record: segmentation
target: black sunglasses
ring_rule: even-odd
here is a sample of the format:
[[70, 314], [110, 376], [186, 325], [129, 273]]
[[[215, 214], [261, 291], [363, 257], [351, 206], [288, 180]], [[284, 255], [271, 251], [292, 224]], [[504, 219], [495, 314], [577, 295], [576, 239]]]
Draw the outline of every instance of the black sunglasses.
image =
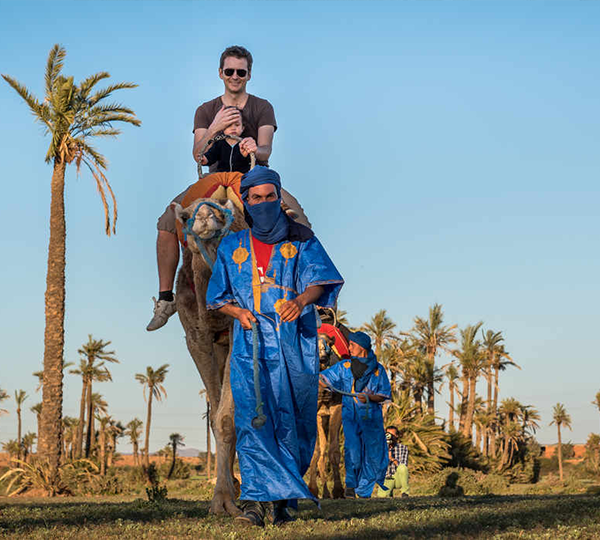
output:
[[239, 69], [227, 68], [223, 70], [223, 73], [228, 77], [230, 77], [235, 73], [233, 72], [237, 72], [238, 77], [243, 78], [245, 78], [248, 72], [246, 69]]

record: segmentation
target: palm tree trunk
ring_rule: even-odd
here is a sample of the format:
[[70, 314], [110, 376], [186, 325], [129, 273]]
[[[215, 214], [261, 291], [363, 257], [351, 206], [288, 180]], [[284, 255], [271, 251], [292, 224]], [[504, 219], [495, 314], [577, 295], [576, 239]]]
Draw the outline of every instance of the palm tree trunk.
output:
[[[487, 382], [487, 407], [488, 419], [490, 416], [492, 404], [492, 377], [493, 377], [491, 364], [485, 374]], [[484, 438], [484, 455], [487, 456], [489, 455], [490, 441], [490, 437], [489, 430], [486, 428]]]
[[87, 458], [89, 458], [91, 452], [94, 427], [93, 416], [92, 389], [92, 382], [90, 379], [87, 383], [87, 397], [86, 401], [87, 409], [87, 426], [86, 433], [85, 456]]
[[563, 480], [563, 473], [562, 452], [562, 444], [561, 435], [560, 424], [557, 424], [558, 438], [558, 449], [557, 447], [558, 454], [559, 472], [559, 476], [561, 483]]
[[145, 445], [144, 458], [145, 466], [149, 468], [149, 440], [151, 419], [152, 407], [152, 402], [153, 388], [149, 387], [148, 409], [147, 412], [146, 432]]
[[37, 442], [38, 440], [37, 447], [37, 454], [39, 457], [39, 451], [40, 431], [41, 417], [41, 413], [37, 413], [36, 417], [37, 421]]
[[428, 414], [435, 416], [435, 386], [434, 382], [435, 370], [435, 356], [430, 356], [428, 359], [430, 370], [429, 369], [430, 377], [427, 384], [427, 406]]
[[106, 461], [105, 457], [106, 451], [106, 443], [105, 428], [101, 423], [100, 427], [99, 440], [99, 451], [100, 469], [100, 473], [103, 477], [106, 472]]
[[22, 428], [21, 409], [19, 404], [16, 411], [17, 412], [18, 424], [18, 431], [17, 436], [18, 450], [17, 459], [21, 459], [22, 455]]
[[40, 434], [40, 456], [49, 461], [53, 478], [58, 474], [61, 453], [63, 386], [64, 324], [65, 310], [65, 272], [66, 234], [64, 194], [66, 164], [55, 158], [51, 186], [50, 231], [45, 300], [45, 332], [44, 337], [42, 419]]
[[134, 465], [139, 465], [138, 444], [136, 440], [134, 443], [133, 441], [133, 455]]
[[449, 421], [448, 419], [449, 427], [449, 432], [453, 431], [454, 429], [454, 382], [450, 382], [449, 385], [450, 396], [449, 411]]
[[172, 461], [170, 469], [168, 474], [167, 479], [171, 478], [175, 468], [176, 460], [176, 454], [177, 448], [176, 450], [176, 445], [175, 443], [171, 446], [173, 446], [172, 451]]
[[464, 429], [463, 434], [468, 437], [472, 439], [472, 429], [474, 412], [476, 395], [476, 377], [469, 377], [469, 395], [467, 411], [464, 425]]
[[76, 438], [75, 453], [76, 458], [80, 458], [82, 454], [83, 446], [83, 434], [85, 418], [86, 393], [87, 387], [87, 382], [84, 378], [82, 385], [82, 392], [80, 402], [80, 412], [79, 423], [77, 426]]
[[466, 375], [463, 375], [462, 379], [463, 387], [459, 420], [459, 431], [463, 433], [465, 423], [467, 408], [469, 397], [469, 381]]

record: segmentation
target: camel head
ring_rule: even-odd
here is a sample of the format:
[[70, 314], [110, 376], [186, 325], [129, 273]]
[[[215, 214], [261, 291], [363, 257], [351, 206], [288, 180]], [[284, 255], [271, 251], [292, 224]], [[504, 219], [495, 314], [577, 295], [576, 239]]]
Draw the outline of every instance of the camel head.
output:
[[[228, 221], [228, 215], [233, 215], [234, 223], [236, 215], [240, 213], [235, 206], [229, 199], [225, 201], [216, 201], [212, 199], [198, 199], [185, 208], [177, 203], [173, 203], [176, 217], [187, 230], [188, 234], [193, 231], [201, 240], [206, 241], [221, 237], [223, 229], [232, 223]], [[194, 219], [193, 224], [188, 221], [193, 217]]]
[[338, 359], [335, 353], [331, 348], [335, 342], [334, 339], [324, 334], [319, 334], [318, 341], [320, 368], [321, 371], [327, 368], [336, 363]]

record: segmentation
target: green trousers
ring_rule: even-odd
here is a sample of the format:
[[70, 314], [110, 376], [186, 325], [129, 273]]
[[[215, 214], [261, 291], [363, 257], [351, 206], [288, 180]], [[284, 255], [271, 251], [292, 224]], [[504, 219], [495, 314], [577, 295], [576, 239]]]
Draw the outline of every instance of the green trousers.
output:
[[386, 498], [400, 495], [404, 493], [409, 494], [409, 476], [408, 467], [402, 464], [398, 466], [393, 478], [385, 480], [384, 485], [389, 490], [385, 491], [378, 487], [377, 496], [379, 498]]

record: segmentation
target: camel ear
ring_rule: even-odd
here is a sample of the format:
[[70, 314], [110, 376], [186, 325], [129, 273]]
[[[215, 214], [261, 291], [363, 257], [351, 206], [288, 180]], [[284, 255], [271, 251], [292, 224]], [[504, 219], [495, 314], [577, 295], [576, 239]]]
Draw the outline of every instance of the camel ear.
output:
[[232, 212], [234, 212], [235, 207], [234, 202], [229, 199], [228, 198], [224, 206]]
[[184, 224], [186, 223], [190, 216], [188, 212], [178, 203], [174, 202], [171, 206], [173, 207], [175, 214], [177, 220]]

